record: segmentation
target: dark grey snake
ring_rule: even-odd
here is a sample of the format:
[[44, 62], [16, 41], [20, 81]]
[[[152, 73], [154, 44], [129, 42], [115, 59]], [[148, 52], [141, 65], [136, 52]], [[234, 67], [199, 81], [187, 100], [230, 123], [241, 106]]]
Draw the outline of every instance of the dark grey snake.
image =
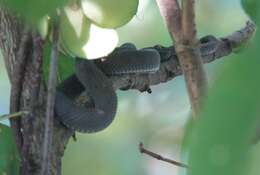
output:
[[[117, 105], [117, 97], [112, 85], [112, 83], [106, 75], [116, 75], [140, 72], [154, 72], [158, 70], [160, 65], [160, 54], [154, 49], [145, 49], [137, 51], [134, 45], [130, 44], [124, 44], [110, 55], [107, 60], [95, 62], [79, 58], [76, 58], [75, 67], [75, 74], [64, 81], [58, 88], [56, 97], [55, 108], [58, 118], [63, 124], [72, 129], [81, 132], [86, 132], [90, 133], [99, 131], [107, 127], [113, 120], [116, 113]], [[75, 104], [75, 98], [79, 96], [84, 91], [86, 91], [92, 99], [94, 107], [87, 107]]]
[[[124, 44], [107, 57], [106, 61], [91, 61], [79, 58], [76, 58], [75, 67], [75, 73], [58, 86], [55, 104], [55, 111], [57, 115], [57, 119], [66, 126], [76, 131], [89, 133], [96, 132], [104, 129], [111, 124], [116, 114], [117, 106], [117, 97], [111, 81], [109, 80], [108, 76], [135, 73], [147, 73], [159, 70], [160, 64], [166, 56], [162, 56], [168, 53], [159, 53], [158, 49], [149, 48], [137, 50], [133, 44]], [[90, 97], [93, 103], [92, 106], [77, 105], [74, 100], [85, 90]], [[203, 53], [212, 52], [215, 47], [208, 47], [208, 45], [202, 46], [200, 50], [204, 50]], [[205, 38], [202, 41], [206, 43]]]

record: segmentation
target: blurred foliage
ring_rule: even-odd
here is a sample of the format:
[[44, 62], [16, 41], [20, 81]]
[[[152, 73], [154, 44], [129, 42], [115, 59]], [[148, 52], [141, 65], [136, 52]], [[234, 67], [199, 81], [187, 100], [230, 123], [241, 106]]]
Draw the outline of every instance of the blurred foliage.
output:
[[26, 19], [30, 22], [34, 24], [36, 24], [38, 20], [48, 14], [52, 14], [57, 9], [55, 8], [63, 6], [68, 0], [25, 0], [27, 1], [19, 0], [1, 0], [0, 2], [1, 4], [0, 5], [2, 5], [6, 6], [16, 13], [18, 14], [22, 17]]
[[256, 22], [257, 22], [257, 15], [259, 14], [259, 10], [260, 2], [259, 0], [241, 0], [242, 7], [243, 7], [245, 11], [251, 18], [253, 20]]
[[[252, 167], [256, 165], [250, 162], [250, 151], [252, 148], [252, 140], [256, 133], [256, 127], [259, 127], [260, 81], [258, 77], [260, 73], [259, 64], [260, 66], [259, 53], [259, 48], [260, 36], [258, 33], [251, 46], [244, 52], [236, 56], [236, 59], [230, 60], [222, 70], [220, 75], [216, 79], [209, 92], [207, 99], [205, 99], [203, 109], [198, 119], [192, 132], [192, 139], [190, 145], [189, 165], [191, 167], [188, 174], [193, 175], [235, 175], [244, 175], [248, 174], [248, 169], [252, 169]], [[260, 9], [260, 2], [259, 5], [253, 9], [248, 9], [250, 14], [257, 14], [250, 11], [252, 10]], [[254, 174], [259, 174], [260, 170], [258, 165], [258, 172]], [[258, 14], [258, 22], [260, 19], [260, 15]]]
[[247, 175], [258, 175], [260, 170], [259, 166], [260, 156], [260, 142], [254, 145], [252, 145], [252, 147], [249, 151], [250, 159], [248, 163], [250, 164], [250, 166], [247, 170]]
[[15, 142], [14, 143], [12, 132], [10, 128], [2, 124], [0, 124], [0, 174], [3, 175], [18, 175], [19, 166], [18, 151], [17, 153]]

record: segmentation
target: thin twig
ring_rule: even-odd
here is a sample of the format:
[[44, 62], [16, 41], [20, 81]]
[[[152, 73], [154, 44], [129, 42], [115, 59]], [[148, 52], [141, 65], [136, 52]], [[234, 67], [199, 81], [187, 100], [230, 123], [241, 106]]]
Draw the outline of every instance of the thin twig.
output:
[[56, 89], [57, 79], [56, 75], [57, 69], [58, 54], [59, 34], [59, 20], [57, 16], [53, 18], [53, 39], [50, 63], [49, 77], [48, 82], [47, 101], [46, 110], [45, 127], [43, 147], [42, 165], [41, 174], [44, 175], [48, 175], [49, 173], [49, 154], [51, 149], [52, 141], [53, 127], [54, 109], [55, 99]]
[[165, 158], [162, 156], [156, 153], [152, 152], [148, 150], [143, 147], [143, 143], [140, 143], [139, 145], [139, 149], [140, 153], [143, 153], [148, 155], [156, 159], [172, 164], [179, 167], [188, 168], [188, 165], [178, 162], [177, 161], [166, 158]]
[[9, 114], [8, 114], [0, 116], [0, 121], [3, 121], [4, 120], [13, 118], [25, 115], [28, 115], [30, 113], [27, 111], [20, 111], [15, 113]]

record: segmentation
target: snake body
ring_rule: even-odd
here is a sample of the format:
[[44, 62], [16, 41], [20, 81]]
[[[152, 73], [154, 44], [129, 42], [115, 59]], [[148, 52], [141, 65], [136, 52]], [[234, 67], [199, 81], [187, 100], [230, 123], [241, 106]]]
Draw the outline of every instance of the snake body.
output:
[[[173, 46], [168, 48], [158, 46], [137, 50], [134, 45], [127, 43], [118, 48], [104, 60], [91, 61], [86, 59], [76, 58], [75, 67], [75, 74], [72, 75], [58, 86], [57, 89], [55, 105], [55, 111], [57, 115], [57, 119], [69, 128], [80, 132], [89, 133], [101, 131], [111, 124], [116, 114], [117, 106], [117, 97], [110, 80], [108, 76], [136, 73], [143, 73], [156, 72], [160, 67], [160, 63], [166, 61], [172, 57], [177, 57]], [[216, 51], [217, 45], [217, 38], [210, 36], [206, 36], [201, 40], [200, 51], [203, 58]], [[93, 103], [91, 106], [77, 105], [74, 100], [84, 91], [90, 96]]]
[[[97, 132], [106, 128], [113, 120], [115, 116], [117, 107], [117, 97], [112, 85], [112, 83], [106, 75], [117, 75], [140, 72], [144, 73], [157, 71], [160, 66], [160, 54], [154, 49], [146, 49], [137, 51], [133, 44], [126, 44], [121, 46], [119, 50], [115, 50], [105, 61], [96, 61], [95, 63], [92, 61], [79, 58], [76, 58], [75, 67], [75, 73], [58, 86], [56, 95], [55, 110], [58, 120], [68, 127], [76, 131], [87, 133]], [[84, 106], [75, 104], [75, 99], [85, 90], [91, 98], [93, 105], [91, 106]]]

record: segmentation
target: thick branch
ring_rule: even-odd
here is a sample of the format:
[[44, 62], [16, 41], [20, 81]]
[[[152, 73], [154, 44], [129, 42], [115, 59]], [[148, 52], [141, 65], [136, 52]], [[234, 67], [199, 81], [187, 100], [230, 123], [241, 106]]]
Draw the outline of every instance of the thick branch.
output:
[[[150, 86], [155, 85], [169, 81], [178, 76], [182, 74], [182, 71], [176, 54], [174, 51], [173, 47], [162, 47], [156, 46], [152, 48], [157, 49], [160, 53], [162, 57], [167, 58], [161, 63], [160, 70], [154, 73], [146, 74], [133, 74], [118, 76], [114, 76], [110, 77], [113, 82], [114, 89], [122, 89], [126, 90], [131, 89], [136, 89], [140, 91], [146, 91]], [[235, 32], [228, 36], [223, 38], [219, 38], [216, 42], [205, 44], [209, 47], [215, 47], [215, 50], [213, 52], [209, 52], [206, 50], [201, 52], [202, 59], [203, 63], [208, 63], [233, 53], [231, 52], [244, 43], [248, 42], [251, 38], [255, 32], [256, 28], [254, 24], [249, 21], [244, 28]]]
[[[23, 78], [23, 72], [25, 68], [26, 56], [26, 50], [22, 49], [31, 44], [30, 43], [30, 37], [28, 29], [24, 28], [22, 24], [18, 22], [18, 20], [8, 13], [9, 12], [5, 9], [0, 8], [0, 23], [1, 21], [0, 30], [0, 49], [1, 47], [10, 82], [11, 82], [11, 86], [10, 109], [10, 113], [14, 113], [19, 111], [20, 98]], [[19, 152], [21, 152], [22, 142], [22, 138], [20, 129], [21, 123], [20, 118], [12, 118], [10, 120], [14, 135], [17, 145]]]
[[10, 81], [12, 82], [12, 78], [14, 73], [15, 66], [16, 60], [17, 62], [16, 54], [21, 38], [21, 32], [20, 30], [21, 26], [17, 19], [11, 15], [9, 13], [6, 9], [0, 7], [0, 23], [1, 21], [0, 30], [0, 41], [1, 39], [0, 45], [5, 63], [5, 64]]

